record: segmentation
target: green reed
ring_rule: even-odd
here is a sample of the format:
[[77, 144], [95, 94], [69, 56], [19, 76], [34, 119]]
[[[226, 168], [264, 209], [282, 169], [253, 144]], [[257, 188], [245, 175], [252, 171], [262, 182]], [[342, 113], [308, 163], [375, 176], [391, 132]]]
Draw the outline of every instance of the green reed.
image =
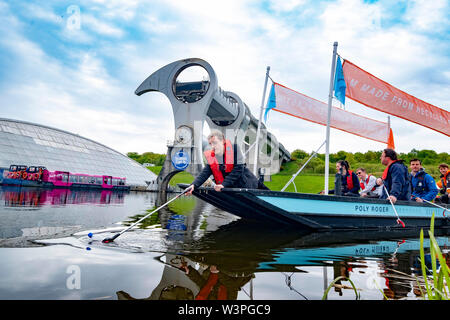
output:
[[[428, 232], [430, 244], [430, 253], [432, 265], [432, 270], [429, 270], [425, 264], [424, 239], [424, 234], [423, 229], [421, 229], [420, 236], [420, 256], [421, 268], [426, 291], [424, 292], [419, 283], [419, 286], [422, 296], [426, 300], [449, 300], [450, 284], [450, 276], [449, 278], [450, 269], [447, 265], [444, 257], [434, 236], [434, 212], [431, 219], [430, 229]], [[439, 271], [437, 270], [436, 257], [440, 264], [440, 268]], [[427, 270], [433, 275], [429, 277], [427, 274]]]
[[[447, 265], [446, 260], [440, 249], [437, 241], [434, 236], [434, 212], [433, 212], [430, 225], [430, 229], [428, 232], [430, 244], [431, 268], [433, 270], [429, 270], [425, 263], [424, 236], [424, 232], [421, 228], [420, 235], [420, 260], [423, 279], [415, 278], [421, 293], [423, 300], [449, 300], [450, 296], [450, 269]], [[326, 299], [330, 290], [338, 280], [345, 280], [350, 282], [354, 290], [357, 300], [359, 300], [360, 296], [353, 282], [347, 277], [340, 276], [335, 279], [330, 284], [323, 295], [322, 300]], [[436, 260], [439, 260], [440, 267], [438, 271]], [[381, 290], [380, 290], [383, 294], [385, 299], [388, 299]], [[425, 291], [422, 289], [423, 285], [424, 283]], [[410, 280], [415, 280], [412, 276]], [[430, 276], [426, 273], [431, 273]]]
[[340, 276], [338, 277], [332, 281], [324, 293], [322, 300], [326, 300], [329, 292], [331, 288], [335, 285], [336, 282], [340, 280], [349, 281], [354, 291], [356, 297], [356, 301], [360, 299], [360, 295], [358, 292], [358, 290], [355, 285], [350, 279], [350, 278], [344, 276]]

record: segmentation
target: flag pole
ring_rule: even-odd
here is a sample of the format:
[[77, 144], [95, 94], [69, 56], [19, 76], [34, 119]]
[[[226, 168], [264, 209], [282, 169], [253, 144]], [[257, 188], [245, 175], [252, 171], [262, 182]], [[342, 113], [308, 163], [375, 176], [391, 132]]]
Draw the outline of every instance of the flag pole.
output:
[[259, 119], [256, 136], [255, 146], [254, 155], [254, 163], [253, 172], [256, 177], [257, 175], [258, 164], [259, 144], [259, 140], [261, 128], [262, 116], [263, 114], [265, 97], [267, 86], [269, 76], [270, 66], [267, 66], [266, 73], [265, 82], [264, 86], [263, 93], [260, 110]]
[[325, 163], [325, 180], [324, 193], [328, 196], [329, 184], [329, 159], [330, 125], [331, 118], [332, 102], [333, 92], [335, 72], [336, 66], [336, 62], [337, 50], [338, 42], [334, 42], [333, 47], [333, 51], [331, 71], [330, 82], [328, 101], [327, 125], [326, 130], [326, 140]]
[[387, 118], [388, 128], [388, 133], [387, 131], [388, 137], [388, 141], [389, 143], [390, 130], [391, 128], [390, 117], [388, 114]]

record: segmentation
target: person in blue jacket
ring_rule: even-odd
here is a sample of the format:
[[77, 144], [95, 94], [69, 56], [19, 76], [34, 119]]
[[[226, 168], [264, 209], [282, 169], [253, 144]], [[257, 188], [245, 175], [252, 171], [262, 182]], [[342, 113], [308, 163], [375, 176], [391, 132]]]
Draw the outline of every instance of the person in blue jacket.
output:
[[403, 164], [403, 160], [399, 160], [397, 157], [397, 153], [392, 149], [383, 149], [380, 159], [382, 164], [386, 166], [384, 171], [382, 177], [377, 179], [377, 184], [380, 185], [385, 184], [388, 194], [383, 187], [383, 192], [380, 198], [383, 199], [390, 199], [394, 203], [398, 200], [410, 200], [411, 198], [410, 175], [407, 167]]
[[410, 159], [411, 178], [412, 188], [412, 193], [411, 197], [413, 201], [420, 202], [424, 202], [422, 200], [433, 201], [438, 193], [438, 189], [435, 181], [431, 175], [425, 172], [419, 159]]

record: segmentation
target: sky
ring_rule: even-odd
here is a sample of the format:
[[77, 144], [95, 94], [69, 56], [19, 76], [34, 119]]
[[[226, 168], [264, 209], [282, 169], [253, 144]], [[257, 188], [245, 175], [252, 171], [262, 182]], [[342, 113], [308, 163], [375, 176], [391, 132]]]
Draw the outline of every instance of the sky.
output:
[[[302, 0], [238, 0], [216, 1], [139, 0], [42, 1], [0, 0], [0, 117], [27, 121], [65, 130], [104, 144], [122, 153], [149, 151], [166, 154], [168, 140], [174, 140], [174, 122], [170, 101], [161, 93], [153, 92], [137, 97], [134, 92], [141, 82], [158, 69], [176, 60], [195, 57], [206, 60], [215, 70], [220, 88], [237, 93], [249, 107], [255, 118], [259, 116], [266, 69], [269, 65], [272, 80], [327, 103], [329, 87], [333, 42], [337, 41], [339, 55], [387, 82], [408, 93], [449, 112], [450, 90], [450, 0], [387, 1], [335, 0], [324, 1]], [[300, 149], [310, 152], [317, 149], [325, 139], [326, 127], [271, 111], [266, 126], [289, 151]], [[450, 139], [445, 135], [391, 115], [391, 122], [397, 152], [408, 152], [412, 149], [430, 149], [440, 152], [450, 152]], [[386, 145], [331, 128], [330, 151], [365, 152], [369, 150], [382, 150]], [[387, 121], [387, 115], [346, 99], [346, 110], [382, 121]]]

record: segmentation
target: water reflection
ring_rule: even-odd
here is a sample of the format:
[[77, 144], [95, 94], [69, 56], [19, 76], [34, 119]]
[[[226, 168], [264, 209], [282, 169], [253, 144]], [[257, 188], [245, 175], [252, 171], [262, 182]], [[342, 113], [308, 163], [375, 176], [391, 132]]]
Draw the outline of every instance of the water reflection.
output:
[[[163, 272], [161, 279], [157, 287], [153, 289], [150, 295], [147, 299], [156, 300], [236, 300], [241, 289], [254, 278], [254, 274], [237, 274], [226, 270], [214, 265], [199, 264], [190, 259], [183, 256], [170, 254], [166, 254], [157, 258], [162, 263], [166, 265]], [[134, 300], [135, 298], [125, 291], [121, 290], [116, 293], [119, 300]]]
[[32, 245], [29, 241], [47, 236], [64, 235], [88, 228], [103, 228], [121, 221], [130, 215], [141, 213], [145, 208], [154, 203], [155, 197], [147, 193], [141, 193], [105, 190], [60, 189], [2, 186], [0, 192], [0, 247], [23, 246]]
[[[88, 238], [87, 233], [92, 229], [105, 230], [118, 224], [129, 225], [155, 209], [156, 195], [149, 193], [110, 194], [102, 197], [102, 192], [62, 190], [0, 188], [0, 239], [27, 239], [39, 243], [40, 248], [10, 248], [0, 241], [0, 256], [4, 266], [0, 270], [0, 299], [90, 299], [104, 297], [117, 299], [320, 299], [335, 278], [345, 276], [333, 285], [328, 295], [328, 299], [356, 299], [349, 278], [354, 283], [362, 299], [416, 299], [424, 291], [419, 260], [419, 230], [386, 230], [378, 232], [331, 232], [311, 233], [273, 225], [260, 225], [244, 221], [193, 198], [182, 197], [145, 220], [139, 227], [123, 234], [111, 246], [100, 243], [106, 234], [99, 235], [100, 241]], [[81, 273], [81, 289], [71, 290], [66, 287], [69, 266], [78, 266]], [[435, 235], [449, 265], [449, 237], [445, 230], [435, 230]], [[431, 270], [432, 259], [427, 248], [425, 261]]]
[[[284, 279], [285, 288], [297, 294], [297, 299], [318, 299], [318, 293], [310, 294], [310, 285], [295, 281], [296, 276], [316, 272], [323, 268], [320, 280], [323, 284], [323, 293], [334, 278], [345, 277], [334, 283], [331, 296], [342, 297], [345, 291], [349, 291], [345, 298], [355, 298], [348, 278], [357, 284], [357, 290], [366, 294], [366, 298], [381, 292], [383, 299], [400, 299], [410, 297], [419, 297], [422, 284], [419, 258], [420, 242], [417, 238], [418, 230], [373, 232], [339, 232], [303, 233], [290, 229], [280, 229], [252, 224], [240, 220], [220, 227], [216, 230], [205, 234], [200, 238], [187, 242], [179, 236], [176, 241], [183, 242], [184, 246], [176, 245], [167, 248], [168, 253], [162, 255], [156, 260], [165, 265], [160, 282], [146, 299], [236, 299], [241, 290], [247, 298], [254, 298], [253, 280], [264, 274], [283, 274], [278, 278], [281, 286]], [[449, 237], [438, 237], [438, 242], [448, 262], [450, 257], [448, 250], [450, 243]], [[118, 299], [136, 299], [126, 292], [122, 290], [117, 292]], [[431, 270], [431, 256], [426, 254], [427, 267]], [[435, 235], [446, 235], [446, 231], [436, 230]], [[429, 243], [425, 240], [424, 247], [429, 249]], [[273, 292], [275, 299], [278, 292]], [[166, 227], [171, 227], [169, 222]]]
[[39, 207], [47, 205], [87, 204], [121, 204], [124, 200], [124, 195], [127, 191], [96, 190], [68, 189], [63, 189], [61, 188], [55, 189], [24, 187], [12, 187], [2, 186], [0, 194], [0, 200], [4, 202], [4, 206], [9, 207]]

